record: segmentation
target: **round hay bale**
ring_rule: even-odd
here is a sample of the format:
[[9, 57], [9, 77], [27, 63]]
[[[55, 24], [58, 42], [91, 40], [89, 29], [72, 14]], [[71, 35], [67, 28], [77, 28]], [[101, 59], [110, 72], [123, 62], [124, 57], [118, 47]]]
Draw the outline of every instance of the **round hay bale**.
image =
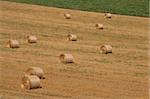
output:
[[107, 13], [105, 14], [106, 18], [112, 18], [112, 14], [111, 13]]
[[8, 44], [7, 46], [11, 48], [19, 48], [19, 42], [16, 40], [10, 40], [9, 39]]
[[68, 36], [67, 36], [69, 41], [77, 41], [77, 36], [73, 34], [68, 34]]
[[26, 76], [22, 77], [22, 81], [21, 88], [28, 89], [32, 89], [41, 88], [40, 81], [39, 77], [38, 77], [35, 75], [24, 75]]
[[100, 48], [100, 52], [104, 54], [112, 53], [112, 46], [110, 45], [102, 45]]
[[71, 19], [71, 14], [64, 14], [64, 17], [67, 19]]
[[45, 79], [43, 70], [41, 68], [37, 67], [31, 67], [27, 69], [26, 72], [27, 75], [35, 75], [39, 77], [41, 79]]
[[103, 24], [99, 24], [99, 23], [94, 26], [98, 29], [104, 29]]
[[28, 36], [27, 35], [28, 43], [37, 43], [37, 37], [32, 35]]
[[73, 54], [60, 54], [60, 56], [59, 57], [61, 62], [64, 63], [74, 63], [74, 59], [72, 55]]

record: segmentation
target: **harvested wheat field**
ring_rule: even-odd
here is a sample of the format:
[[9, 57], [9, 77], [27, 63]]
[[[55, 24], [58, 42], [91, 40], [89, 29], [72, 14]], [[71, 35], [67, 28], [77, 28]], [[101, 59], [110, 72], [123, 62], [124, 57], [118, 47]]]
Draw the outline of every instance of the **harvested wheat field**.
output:
[[[105, 13], [84, 12], [84, 11], [61, 9], [59, 8], [47, 7], [2, 1], [0, 1], [0, 16], [1, 14], [0, 23], [1, 23], [0, 30], [0, 74], [1, 72], [0, 83], [1, 99], [148, 99], [148, 29], [148, 18], [116, 15], [113, 14], [111, 19], [105, 18]], [[41, 88], [29, 90], [25, 90], [21, 88], [21, 80], [26, 70], [31, 67], [38, 67], [43, 68], [45, 79], [41, 79]], [[70, 64], [61, 63], [58, 56], [63, 53], [69, 53], [73, 55], [75, 62]], [[106, 44], [113, 46], [113, 53], [109, 54], [100, 54], [99, 47]], [[10, 39], [14, 39], [19, 41], [20, 47], [15, 49], [7, 47], [7, 44]], [[65, 38], [68, 33], [78, 35], [78, 41], [72, 43]], [[38, 42], [30, 45], [27, 41], [27, 36], [32, 34], [38, 38]], [[95, 28], [95, 23], [102, 23], [105, 27], [104, 31]], [[63, 17], [66, 12], [72, 15], [71, 19], [68, 20]]]

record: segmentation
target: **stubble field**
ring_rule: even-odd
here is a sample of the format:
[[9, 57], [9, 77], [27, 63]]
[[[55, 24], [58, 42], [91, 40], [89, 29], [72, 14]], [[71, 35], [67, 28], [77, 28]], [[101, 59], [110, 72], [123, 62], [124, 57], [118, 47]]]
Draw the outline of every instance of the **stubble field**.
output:
[[[109, 20], [104, 17], [104, 13], [85, 12], [81, 11], [55, 8], [51, 7], [47, 7], [2, 1], [0, 1], [0, 24], [1, 22], [0, 31], [0, 72], [1, 76], [0, 81], [0, 88], [2, 99], [148, 99], [148, 37], [148, 18], [126, 16], [114, 15], [112, 19]], [[23, 76], [26, 69], [32, 66], [36, 66], [40, 67], [44, 70], [46, 78], [47, 79], [41, 80], [42, 88], [38, 89], [28, 90], [24, 90], [20, 88], [21, 81], [21, 77]], [[64, 64], [60, 62], [58, 56], [62, 53], [70, 53], [74, 56], [75, 60], [75, 64]], [[113, 46], [113, 53], [105, 55], [98, 52], [98, 47], [104, 44], [109, 44]], [[16, 49], [7, 48], [6, 46], [8, 39], [17, 39], [20, 43], [20, 48]], [[33, 34], [37, 36], [38, 40], [38, 44], [28, 44], [26, 38], [28, 34]], [[78, 42], [73, 42], [67, 41], [66, 36], [69, 32], [78, 35]], [[98, 30], [94, 27], [96, 23], [104, 23], [104, 30]], [[72, 15], [72, 19], [66, 20], [63, 16], [64, 13], [69, 13]]]

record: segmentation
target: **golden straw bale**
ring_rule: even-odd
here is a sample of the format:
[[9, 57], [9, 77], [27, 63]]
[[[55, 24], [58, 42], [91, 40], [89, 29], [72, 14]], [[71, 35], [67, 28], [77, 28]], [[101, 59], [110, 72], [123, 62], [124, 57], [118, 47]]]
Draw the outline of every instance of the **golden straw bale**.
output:
[[41, 79], [45, 79], [43, 70], [41, 68], [37, 67], [31, 67], [26, 70], [26, 74], [31, 75], [35, 75], [39, 77]]
[[24, 75], [26, 76], [22, 77], [22, 81], [21, 88], [28, 89], [32, 89], [41, 88], [40, 81], [39, 77], [38, 77], [35, 75]]
[[71, 14], [64, 14], [64, 17], [67, 19], [71, 19]]
[[61, 62], [64, 63], [74, 63], [74, 59], [72, 55], [73, 54], [60, 54], [60, 56], [59, 57]]
[[112, 14], [111, 13], [107, 13], [105, 14], [106, 18], [112, 18]]
[[94, 26], [98, 29], [104, 29], [103, 24], [99, 24], [99, 23]]
[[100, 52], [105, 54], [112, 53], [112, 46], [110, 45], [102, 45], [100, 48]]
[[28, 42], [31, 43], [37, 43], [37, 37], [33, 35], [29, 35], [31, 36], [27, 36]]
[[69, 41], [77, 41], [77, 36], [73, 34], [68, 34], [68, 36], [67, 36]]
[[19, 47], [19, 42], [16, 40], [10, 40], [9, 39], [8, 44], [7, 46], [11, 48], [19, 48], [20, 46]]

